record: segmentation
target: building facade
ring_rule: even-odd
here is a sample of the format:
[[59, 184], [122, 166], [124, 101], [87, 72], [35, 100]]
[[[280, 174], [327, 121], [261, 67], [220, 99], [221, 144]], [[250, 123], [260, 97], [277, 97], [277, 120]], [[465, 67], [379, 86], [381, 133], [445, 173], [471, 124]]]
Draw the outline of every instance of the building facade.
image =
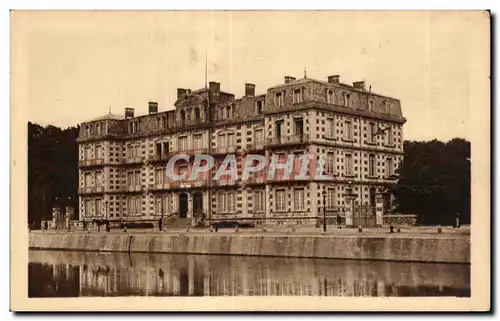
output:
[[[198, 218], [206, 224], [225, 221], [249, 223], [255, 225], [294, 225], [317, 224], [325, 217], [336, 220], [337, 216], [348, 226], [382, 225], [382, 214], [389, 206], [391, 200], [386, 188], [397, 181], [396, 171], [403, 158], [403, 126], [405, 122], [399, 100], [374, 93], [366, 89], [364, 82], [355, 82], [352, 86], [341, 83], [338, 76], [329, 76], [325, 82], [307, 78], [297, 79], [286, 76], [284, 83], [267, 89], [266, 94], [256, 95], [254, 84], [245, 84], [245, 96], [237, 99], [233, 94], [221, 91], [219, 83], [211, 82], [207, 88], [196, 90], [178, 89], [174, 110], [158, 112], [158, 103], [149, 102], [149, 114], [135, 117], [133, 108], [126, 108], [123, 116], [110, 114], [81, 124], [79, 138], [79, 206], [80, 220], [108, 220], [112, 222], [157, 222], [160, 217]], [[304, 154], [325, 155], [324, 173], [333, 177], [328, 180], [318, 180], [312, 175], [307, 179], [297, 180], [293, 173], [289, 178], [278, 170], [274, 177], [268, 177], [266, 172], [254, 173], [245, 181], [222, 177], [219, 181], [213, 179], [214, 171], [192, 176], [192, 162], [176, 161], [174, 172], [191, 178], [180, 182], [169, 180], [167, 173], [167, 161], [179, 154], [195, 155], [202, 154], [213, 156], [217, 168], [228, 154], [236, 154], [238, 177], [241, 178], [245, 156], [251, 154], [263, 155], [267, 160], [277, 156], [281, 160], [293, 155], [297, 158]]]

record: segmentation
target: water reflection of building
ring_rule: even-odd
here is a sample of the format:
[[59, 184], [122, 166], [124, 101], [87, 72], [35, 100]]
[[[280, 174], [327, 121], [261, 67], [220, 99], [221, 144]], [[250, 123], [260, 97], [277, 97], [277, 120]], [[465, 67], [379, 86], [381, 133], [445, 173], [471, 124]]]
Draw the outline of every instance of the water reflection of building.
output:
[[[72, 253], [66, 252], [30, 252], [30, 260], [58, 265], [53, 275], [59, 279], [72, 273], [67, 273], [67, 263], [77, 266], [79, 273], [79, 292], [81, 296], [261, 296], [370, 296], [427, 295], [470, 295], [469, 277], [471, 268], [467, 265], [455, 265], [377, 262], [243, 257], [212, 256], [160, 255], [134, 254], [130, 256], [124, 254]], [[66, 262], [60, 266], [59, 262]]]

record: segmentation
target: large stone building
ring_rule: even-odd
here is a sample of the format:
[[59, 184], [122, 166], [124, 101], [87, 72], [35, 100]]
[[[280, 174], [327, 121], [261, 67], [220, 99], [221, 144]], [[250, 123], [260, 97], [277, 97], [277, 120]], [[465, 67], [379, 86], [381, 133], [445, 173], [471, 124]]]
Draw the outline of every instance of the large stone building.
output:
[[[254, 224], [297, 225], [320, 223], [324, 215], [335, 218], [339, 215], [347, 226], [370, 225], [382, 225], [382, 213], [389, 207], [390, 199], [386, 188], [397, 180], [396, 170], [403, 157], [403, 118], [399, 100], [370, 92], [362, 81], [347, 85], [340, 82], [338, 76], [329, 76], [325, 82], [307, 78], [297, 79], [286, 76], [283, 83], [268, 89], [265, 94], [256, 95], [254, 84], [245, 84], [245, 96], [240, 98], [221, 90], [219, 83], [211, 82], [207, 88], [196, 90], [178, 89], [174, 110], [158, 112], [158, 103], [149, 102], [149, 114], [135, 117], [133, 108], [126, 108], [123, 116], [110, 114], [82, 124], [78, 140], [79, 148], [79, 171], [80, 219], [88, 221], [96, 219], [114, 222], [156, 222], [162, 217], [198, 218], [207, 224], [223, 221], [249, 222]], [[316, 180], [313, 174], [309, 179], [300, 180], [277, 173], [273, 179], [255, 172], [247, 181], [226, 179], [218, 180], [209, 179], [213, 173], [200, 174], [195, 180], [172, 181], [167, 177], [166, 168], [167, 161], [177, 154], [208, 154], [214, 157], [216, 165], [221, 163], [227, 154], [236, 154], [240, 166], [248, 154], [261, 154], [268, 158], [274, 155], [284, 156], [300, 154], [326, 155], [325, 173], [334, 177], [329, 180]], [[191, 173], [192, 162], [176, 162], [175, 173]], [[242, 168], [238, 165], [238, 173], [241, 178]]]

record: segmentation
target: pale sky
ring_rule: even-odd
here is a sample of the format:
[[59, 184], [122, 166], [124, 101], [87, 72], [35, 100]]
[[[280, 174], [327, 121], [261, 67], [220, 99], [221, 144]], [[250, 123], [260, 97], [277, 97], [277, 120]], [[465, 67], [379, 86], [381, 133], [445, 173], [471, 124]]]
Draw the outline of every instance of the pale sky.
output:
[[123, 114], [125, 107], [133, 107], [137, 116], [147, 113], [148, 101], [158, 101], [160, 110], [173, 109], [177, 88], [197, 89], [204, 87], [205, 49], [208, 57], [208, 80], [221, 82], [221, 90], [234, 93], [237, 98], [243, 95], [245, 82], [255, 83], [257, 94], [263, 93], [268, 87], [282, 83], [285, 75], [302, 78], [306, 67], [308, 77], [326, 81], [328, 75], [339, 74], [342, 83], [365, 80], [374, 92], [400, 99], [404, 116], [408, 119], [404, 127], [404, 138], [413, 140], [436, 139], [447, 140], [454, 137], [470, 138], [470, 113], [474, 108], [474, 86], [471, 75], [478, 66], [488, 63], [489, 49], [484, 40], [489, 27], [486, 14], [457, 12], [330, 12], [326, 11], [246, 12], [178, 12], [158, 11], [132, 12], [62, 12], [25, 12], [13, 17], [13, 45], [23, 49], [13, 58], [13, 73], [17, 62], [21, 61], [27, 64], [26, 100], [29, 120], [44, 125], [49, 124], [66, 127], [106, 114], [110, 105], [113, 113]]

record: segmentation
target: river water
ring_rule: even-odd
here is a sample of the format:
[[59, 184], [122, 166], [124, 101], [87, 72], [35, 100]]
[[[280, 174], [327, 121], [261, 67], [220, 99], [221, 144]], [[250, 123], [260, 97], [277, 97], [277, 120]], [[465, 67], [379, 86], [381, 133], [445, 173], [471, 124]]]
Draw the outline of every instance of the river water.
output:
[[470, 265], [462, 264], [414, 263], [319, 259], [305, 259], [229, 256], [216, 255], [142, 254], [41, 251], [30, 251], [28, 267], [29, 289], [29, 297], [130, 296], [309, 296], [470, 296]]

